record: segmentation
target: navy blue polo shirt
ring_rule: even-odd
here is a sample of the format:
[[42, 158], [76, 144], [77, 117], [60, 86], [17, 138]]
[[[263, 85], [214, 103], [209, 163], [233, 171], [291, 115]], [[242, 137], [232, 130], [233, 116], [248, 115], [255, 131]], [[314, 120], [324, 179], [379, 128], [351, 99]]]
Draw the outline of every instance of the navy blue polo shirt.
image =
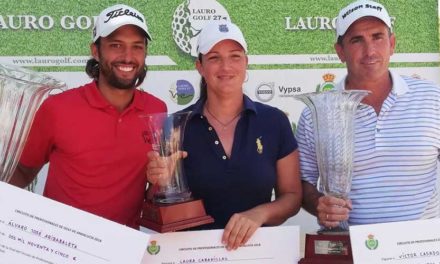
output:
[[231, 158], [227, 157], [215, 131], [203, 114], [204, 100], [200, 100], [182, 111], [193, 111], [186, 126], [183, 145], [183, 149], [188, 152], [188, 156], [184, 161], [185, 174], [193, 197], [203, 199], [207, 213], [215, 219], [215, 223], [203, 226], [197, 229], [223, 229], [231, 216], [235, 213], [247, 210], [261, 204], [270, 202], [272, 193], [275, 186], [277, 177], [276, 162], [294, 151], [298, 147], [287, 116], [279, 109], [253, 101], [244, 95], [244, 110], [236, 126]]

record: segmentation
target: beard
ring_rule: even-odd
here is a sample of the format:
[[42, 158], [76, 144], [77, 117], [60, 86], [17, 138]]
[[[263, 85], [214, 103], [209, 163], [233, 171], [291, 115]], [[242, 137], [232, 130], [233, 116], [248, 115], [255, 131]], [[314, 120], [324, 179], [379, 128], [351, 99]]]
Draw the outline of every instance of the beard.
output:
[[107, 61], [100, 56], [99, 64], [100, 74], [99, 78], [105, 78], [108, 84], [118, 89], [125, 90], [132, 89], [141, 84], [146, 74], [146, 69], [144, 64], [131, 79], [127, 79], [118, 77], [116, 73], [112, 70], [117, 64], [122, 62], [119, 61], [108, 64]]

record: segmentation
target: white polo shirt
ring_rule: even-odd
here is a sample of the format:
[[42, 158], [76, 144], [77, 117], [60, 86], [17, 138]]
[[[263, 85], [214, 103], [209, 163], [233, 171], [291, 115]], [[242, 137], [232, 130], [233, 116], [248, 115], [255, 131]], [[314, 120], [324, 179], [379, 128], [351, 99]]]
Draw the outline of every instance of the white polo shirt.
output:
[[[371, 106], [363, 104], [359, 106], [355, 116], [355, 142], [354, 165], [351, 191], [349, 196], [353, 204], [353, 209], [350, 214], [349, 224], [366, 224], [440, 217], [439, 198], [436, 186], [437, 172], [437, 162], [439, 158], [440, 142], [440, 89], [433, 83], [423, 80], [407, 77], [403, 77], [391, 72], [393, 83], [392, 90], [384, 102], [378, 116]], [[316, 161], [312, 118], [310, 110], [306, 108], [301, 115], [296, 135], [299, 147], [302, 179], [316, 186], [318, 179], [318, 167]], [[345, 79], [336, 85], [336, 89], [345, 89]]]

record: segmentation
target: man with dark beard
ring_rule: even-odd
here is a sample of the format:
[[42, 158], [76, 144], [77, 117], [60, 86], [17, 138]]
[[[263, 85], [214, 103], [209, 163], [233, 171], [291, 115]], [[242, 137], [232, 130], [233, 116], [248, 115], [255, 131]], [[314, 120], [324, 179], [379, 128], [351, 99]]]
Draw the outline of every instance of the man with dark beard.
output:
[[17, 169], [10, 183], [23, 188], [31, 183], [43, 165], [50, 161], [47, 179], [44, 191], [44, 196], [134, 228], [138, 228], [137, 222], [140, 212], [146, 183], [145, 170], [147, 159], [146, 153], [151, 150], [151, 145], [144, 140], [143, 133], [146, 129], [140, 116], [150, 113], [166, 112], [166, 106], [162, 101], [147, 93], [136, 89], [144, 80], [146, 73], [145, 57], [148, 44], [151, 39], [144, 16], [138, 11], [126, 5], [116, 5], [103, 10], [96, 21], [93, 31], [93, 42], [91, 46], [92, 57], [87, 63], [86, 72], [94, 80], [89, 84], [49, 97], [38, 110]]

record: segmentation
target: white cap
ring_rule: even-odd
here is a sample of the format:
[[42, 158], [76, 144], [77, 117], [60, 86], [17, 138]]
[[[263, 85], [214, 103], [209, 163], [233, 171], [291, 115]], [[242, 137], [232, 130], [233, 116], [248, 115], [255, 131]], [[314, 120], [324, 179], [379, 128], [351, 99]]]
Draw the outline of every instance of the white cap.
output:
[[360, 18], [368, 16], [376, 17], [382, 21], [392, 30], [391, 20], [389, 15], [387, 11], [383, 5], [379, 3], [373, 1], [365, 0], [360, 0], [352, 3], [347, 6], [340, 11], [336, 21], [336, 37], [343, 36], [351, 25]]
[[217, 20], [208, 22], [204, 26], [198, 38], [197, 53], [205, 54], [209, 52], [216, 44], [223, 40], [229, 39], [238, 42], [243, 48], [246, 54], [247, 52], [247, 44], [241, 31], [238, 26], [229, 21], [225, 20]]
[[148, 31], [148, 29], [145, 18], [140, 12], [133, 8], [122, 4], [118, 4], [113, 6], [109, 7], [102, 11], [96, 21], [93, 29], [92, 38], [94, 43], [100, 37], [106, 37], [119, 28], [125, 25], [133, 25], [137, 26], [145, 32], [147, 38], [151, 41], [151, 35]]

